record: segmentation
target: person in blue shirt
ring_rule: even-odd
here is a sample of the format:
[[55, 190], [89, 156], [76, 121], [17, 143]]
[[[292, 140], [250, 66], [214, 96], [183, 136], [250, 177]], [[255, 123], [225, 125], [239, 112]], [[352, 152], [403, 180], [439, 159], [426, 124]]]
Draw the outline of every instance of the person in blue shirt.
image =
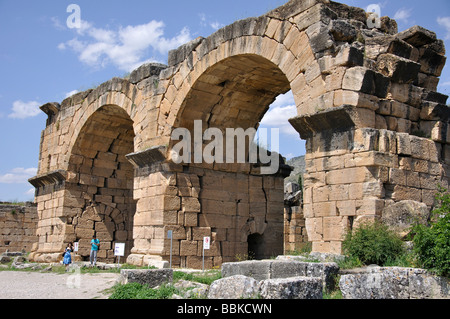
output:
[[92, 241], [91, 239], [91, 244], [90, 261], [91, 265], [96, 266], [97, 258], [97, 253], [99, 249], [99, 245], [100, 243], [95, 234], [94, 235]]
[[73, 244], [71, 243], [69, 243], [65, 250], [63, 261], [63, 264], [66, 265], [66, 271], [67, 271], [70, 264], [72, 263], [71, 252], [73, 252]]

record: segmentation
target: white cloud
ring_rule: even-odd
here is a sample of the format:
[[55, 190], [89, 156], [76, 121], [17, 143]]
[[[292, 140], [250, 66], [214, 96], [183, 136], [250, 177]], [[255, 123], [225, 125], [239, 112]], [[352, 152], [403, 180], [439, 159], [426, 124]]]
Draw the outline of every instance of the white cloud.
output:
[[394, 18], [396, 20], [398, 20], [404, 23], [408, 23], [410, 16], [411, 18], [411, 13], [412, 9], [407, 9], [403, 8], [401, 9], [400, 9], [395, 13]]
[[2, 175], [0, 175], [0, 183], [10, 184], [27, 183], [28, 179], [36, 175], [37, 171], [37, 168], [13, 168], [9, 173]]
[[58, 30], [66, 30], [66, 26], [62, 23], [61, 22], [58, 17], [51, 17], [50, 19], [52, 22], [54, 27]]
[[92, 67], [103, 67], [111, 63], [121, 70], [129, 72], [144, 63], [152, 61], [145, 57], [149, 54], [149, 50], [152, 49], [157, 53], [163, 55], [167, 54], [169, 50], [174, 49], [185, 43], [190, 41], [192, 37], [188, 28], [183, 28], [178, 35], [172, 38], [164, 38], [164, 22], [152, 20], [149, 23], [140, 25], [121, 27], [117, 30], [112, 30], [93, 27], [91, 23], [82, 20], [81, 28], [76, 29], [77, 37], [58, 45], [59, 50], [71, 49], [77, 53], [80, 61]]
[[225, 26], [217, 21], [214, 22], [210, 23], [211, 28], [215, 30], [217, 30]]
[[71, 91], [65, 94], [65, 98], [71, 97], [73, 95], [79, 92], [78, 90], [75, 90]]
[[446, 29], [446, 36], [445, 40], [450, 40], [450, 17], [438, 17], [437, 20], [438, 24], [444, 28]]
[[8, 117], [18, 119], [23, 119], [36, 116], [41, 113], [40, 112], [39, 105], [40, 107], [41, 103], [34, 101], [24, 102], [20, 100], [13, 102], [12, 113], [8, 115]]
[[283, 95], [279, 95], [261, 121], [261, 126], [279, 128], [280, 130], [280, 134], [292, 135], [293, 136], [298, 136], [298, 134], [288, 121], [288, 119], [292, 118], [298, 115], [295, 103], [292, 92], [289, 92]]
[[209, 21], [204, 13], [199, 13], [198, 15], [200, 19], [200, 24], [203, 28], [204, 27], [210, 26], [215, 31], [225, 26], [225, 25], [217, 21], [212, 21], [214, 22]]

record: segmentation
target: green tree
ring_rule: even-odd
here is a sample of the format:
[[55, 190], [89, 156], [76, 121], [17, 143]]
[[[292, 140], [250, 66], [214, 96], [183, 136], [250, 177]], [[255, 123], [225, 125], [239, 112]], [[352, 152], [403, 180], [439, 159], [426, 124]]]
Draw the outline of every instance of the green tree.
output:
[[425, 225], [417, 223], [413, 226], [412, 230], [414, 235], [413, 242], [414, 246], [413, 250], [416, 256], [419, 266], [430, 270], [438, 275], [445, 276], [449, 276], [450, 272], [450, 195], [445, 188], [439, 187], [439, 191], [436, 196], [438, 205], [432, 212], [432, 217], [429, 225]]

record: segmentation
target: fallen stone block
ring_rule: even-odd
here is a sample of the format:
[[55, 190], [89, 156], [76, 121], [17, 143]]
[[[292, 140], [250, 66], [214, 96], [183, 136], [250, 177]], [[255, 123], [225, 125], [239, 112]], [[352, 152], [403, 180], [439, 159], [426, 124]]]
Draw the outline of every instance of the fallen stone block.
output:
[[173, 270], [171, 269], [121, 269], [120, 276], [117, 281], [121, 284], [133, 283], [135, 282], [140, 284], [150, 286], [148, 287], [153, 288], [163, 284], [172, 283], [173, 279]]
[[228, 263], [224, 263], [222, 266], [222, 276], [225, 277], [240, 275], [251, 277], [259, 281], [270, 279], [286, 278], [302, 276], [305, 277], [318, 277], [323, 282], [323, 286], [330, 290], [334, 289], [335, 283], [335, 277], [339, 270], [338, 264], [332, 262], [328, 263], [324, 263], [304, 262], [292, 260], [263, 260], [261, 261], [251, 261]]
[[270, 278], [270, 269], [272, 261], [245, 261], [241, 262], [236, 262], [226, 263], [222, 264], [222, 277], [228, 277], [237, 275], [241, 275], [251, 277], [258, 281], [268, 279]]
[[0, 256], [0, 264], [5, 264], [10, 262], [11, 260], [12, 259], [8, 256]]
[[265, 299], [322, 299], [323, 295], [322, 294], [323, 287], [321, 278], [315, 277], [309, 277], [300, 276], [296, 277], [272, 279], [268, 279], [260, 282], [259, 289], [260, 296]]
[[369, 267], [361, 269], [355, 270], [350, 270], [349, 273], [341, 275], [339, 286], [344, 299], [450, 299], [449, 287], [449, 279], [442, 277], [434, 276], [422, 269], [395, 267]]
[[211, 285], [209, 289], [208, 295], [208, 299], [245, 299], [256, 298], [258, 293], [258, 281], [253, 278], [241, 275], [235, 275], [228, 277], [224, 278], [214, 281]]
[[182, 291], [182, 296], [178, 296], [183, 299], [196, 298], [196, 299], [201, 298], [206, 298], [208, 294], [209, 289], [208, 285], [190, 281], [182, 280], [178, 280], [174, 285], [174, 287]]

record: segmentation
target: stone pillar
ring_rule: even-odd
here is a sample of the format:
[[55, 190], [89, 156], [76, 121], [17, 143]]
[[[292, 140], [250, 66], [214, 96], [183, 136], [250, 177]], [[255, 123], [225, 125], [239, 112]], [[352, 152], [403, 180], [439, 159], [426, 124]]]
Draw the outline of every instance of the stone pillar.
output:
[[36, 198], [38, 219], [36, 233], [38, 240], [33, 246], [30, 256], [30, 260], [41, 262], [55, 262], [60, 258], [61, 254], [56, 252], [63, 251], [64, 241], [66, 234], [65, 224], [61, 218], [64, 214], [64, 210], [63, 206], [66, 175], [65, 171], [58, 170], [37, 176], [28, 181], [36, 188]]

